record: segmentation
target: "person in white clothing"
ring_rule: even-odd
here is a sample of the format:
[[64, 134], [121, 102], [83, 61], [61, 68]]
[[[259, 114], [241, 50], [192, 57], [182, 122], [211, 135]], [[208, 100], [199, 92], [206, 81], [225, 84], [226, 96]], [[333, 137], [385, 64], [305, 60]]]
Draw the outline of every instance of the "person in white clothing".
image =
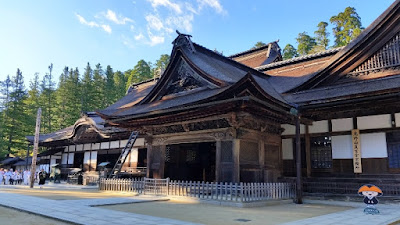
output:
[[29, 170], [25, 170], [23, 174], [24, 184], [25, 185], [29, 185], [30, 173], [30, 171]]
[[6, 186], [7, 185], [8, 185], [10, 180], [11, 174], [11, 172], [7, 170], [6, 169], [4, 176]]
[[3, 168], [0, 168], [0, 185], [3, 184], [3, 179], [4, 181], [3, 177], [4, 179], [4, 172]]

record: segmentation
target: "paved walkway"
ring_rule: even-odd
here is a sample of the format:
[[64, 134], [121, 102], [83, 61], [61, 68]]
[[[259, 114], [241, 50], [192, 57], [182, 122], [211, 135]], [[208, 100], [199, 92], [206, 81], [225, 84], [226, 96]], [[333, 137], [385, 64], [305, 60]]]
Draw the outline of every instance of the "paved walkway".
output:
[[[78, 204], [72, 200], [68, 200], [60, 201], [41, 198], [17, 194], [1, 192], [0, 190], [0, 205], [5, 206], [56, 219], [76, 224], [93, 225], [102, 225], [109, 224], [118, 225], [133, 224], [156, 225], [191, 225], [196, 223], [187, 222], [165, 218], [156, 217], [131, 213], [117, 211], [99, 208], [91, 207], [86, 204]], [[108, 200], [103, 199], [103, 205], [107, 202], [111, 204], [116, 200], [112, 198]], [[75, 200], [78, 201], [85, 201], [83, 200]], [[148, 201], [154, 201], [154, 199], [150, 200]]]
[[385, 224], [390, 224], [399, 220], [400, 220], [400, 204], [378, 204], [377, 208], [381, 213], [377, 215], [366, 215], [363, 211], [365, 207], [365, 203], [345, 202], [333, 201], [311, 200], [306, 200], [303, 202], [308, 203], [325, 204], [347, 206], [354, 207], [354, 209], [347, 210], [306, 219], [294, 221], [289, 223], [285, 223], [284, 225], [316, 225], [314, 224], [324, 225], [337, 224], [345, 225], [374, 224], [372, 225]]

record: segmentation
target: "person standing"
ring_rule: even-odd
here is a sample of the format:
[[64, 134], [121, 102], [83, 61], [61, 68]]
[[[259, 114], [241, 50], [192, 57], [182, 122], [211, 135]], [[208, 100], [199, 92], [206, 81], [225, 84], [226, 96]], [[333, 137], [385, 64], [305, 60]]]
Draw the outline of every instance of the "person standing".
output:
[[0, 168], [0, 184], [2, 184], [4, 179], [3, 180], [4, 176], [4, 172], [3, 168]]
[[46, 176], [47, 175], [45, 171], [44, 170], [43, 168], [39, 173], [38, 175], [39, 177], [39, 185], [41, 189], [44, 184], [45, 184]]
[[25, 170], [23, 174], [24, 184], [25, 185], [29, 185], [30, 173], [30, 171], [29, 170]]

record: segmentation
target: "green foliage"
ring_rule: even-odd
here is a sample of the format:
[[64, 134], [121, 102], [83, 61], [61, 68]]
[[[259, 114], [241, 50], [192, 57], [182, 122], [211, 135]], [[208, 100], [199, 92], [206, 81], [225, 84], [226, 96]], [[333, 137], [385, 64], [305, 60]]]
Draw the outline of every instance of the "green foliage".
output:
[[262, 47], [267, 45], [266, 44], [266, 43], [259, 41], [253, 46], [252, 50], [253, 49]]
[[283, 58], [284, 60], [293, 58], [298, 56], [297, 50], [290, 44], [287, 44], [283, 50]]
[[345, 12], [341, 12], [337, 15], [330, 18], [330, 22], [336, 27], [333, 28], [333, 32], [335, 39], [334, 43], [335, 41], [334, 47], [339, 47], [347, 45], [348, 43], [359, 35], [363, 29], [361, 24], [361, 20], [360, 16], [356, 12], [355, 8], [351, 7], [347, 7], [344, 11]]
[[153, 76], [156, 77], [160, 77], [165, 70], [170, 60], [170, 56], [166, 54], [162, 54], [158, 60], [156, 61], [155, 68], [153, 70]]
[[142, 60], [140, 60], [135, 66], [133, 70], [131, 70], [129, 74], [125, 74], [127, 75], [126, 91], [128, 89], [131, 84], [138, 83], [152, 78], [151, 69], [149, 65], [146, 61]]
[[297, 52], [301, 55], [305, 55], [309, 53], [316, 45], [316, 43], [315, 39], [310, 36], [305, 32], [301, 33], [300, 32], [297, 38], [296, 37], [297, 44], [298, 42]]
[[329, 44], [329, 40], [328, 38], [329, 32], [326, 31], [326, 27], [328, 26], [328, 23], [321, 21], [318, 25], [318, 30], [314, 32], [315, 36], [316, 44], [315, 48], [319, 50], [326, 50]]

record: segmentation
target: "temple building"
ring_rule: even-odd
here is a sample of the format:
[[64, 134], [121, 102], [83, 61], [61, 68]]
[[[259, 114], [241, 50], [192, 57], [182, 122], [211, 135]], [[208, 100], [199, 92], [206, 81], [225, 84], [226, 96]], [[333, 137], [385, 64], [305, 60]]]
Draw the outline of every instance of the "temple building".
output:
[[[61, 156], [61, 164], [94, 168], [111, 156], [107, 155], [100, 161], [100, 152], [120, 154], [123, 143], [114, 148], [102, 149], [103, 140], [110, 144], [127, 138], [130, 131], [139, 131], [141, 140], [137, 146], [139, 158], [146, 164], [148, 177], [182, 180], [237, 182], [272, 182], [297, 175], [295, 167], [296, 152], [300, 153], [302, 172], [304, 177], [343, 177], [347, 178], [395, 176], [400, 170], [400, 1], [397, 0], [353, 41], [346, 46], [283, 61], [277, 41], [264, 46], [227, 57], [193, 42], [191, 36], [179, 33], [174, 41], [169, 64], [160, 79], [134, 85], [126, 96], [112, 105], [84, 119], [97, 118], [103, 122], [100, 130], [93, 121], [84, 126], [78, 123], [69, 128], [68, 134], [41, 140], [42, 146], [46, 144]], [[140, 149], [146, 149], [146, 156], [140, 156]], [[96, 155], [97, 161], [88, 160], [90, 155]], [[295, 141], [296, 136], [300, 141], [297, 152]]]

